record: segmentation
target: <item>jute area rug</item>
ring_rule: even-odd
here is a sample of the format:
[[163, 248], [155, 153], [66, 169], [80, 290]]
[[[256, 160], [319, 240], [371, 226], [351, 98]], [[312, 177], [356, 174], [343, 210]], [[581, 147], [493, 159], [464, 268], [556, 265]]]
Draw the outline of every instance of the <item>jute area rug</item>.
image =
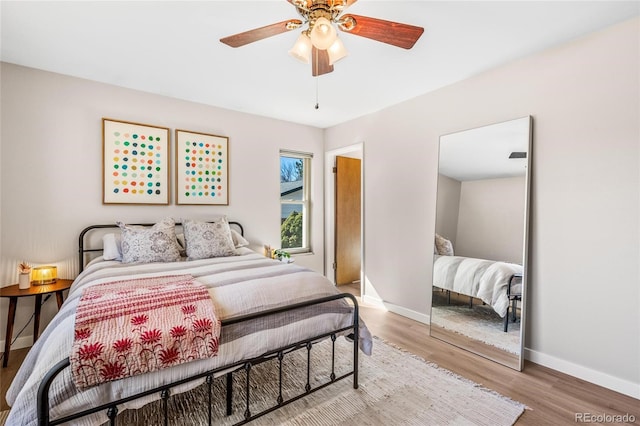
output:
[[432, 306], [431, 322], [441, 327], [493, 346], [514, 354], [520, 354], [520, 321], [514, 322], [509, 321], [508, 332], [504, 333], [504, 320], [489, 305], [474, 305], [472, 310], [466, 305], [451, 305], [449, 306]]
[[[494, 426], [514, 424], [525, 409], [523, 405], [406, 352], [375, 338], [372, 357], [360, 354], [359, 388], [354, 390], [351, 376], [253, 421], [251, 425], [302, 425], [307, 426], [350, 425], [487, 425]], [[169, 401], [170, 418], [168, 424], [186, 426], [207, 424], [207, 384], [190, 391], [172, 396]], [[251, 408], [252, 414], [274, 405], [278, 394], [276, 359], [253, 367], [251, 371]], [[231, 417], [224, 416], [224, 380], [214, 380], [214, 425], [228, 425], [242, 420], [245, 409], [244, 397], [246, 376], [244, 370], [234, 373], [234, 412]], [[306, 382], [306, 349], [285, 356], [283, 377], [285, 398], [302, 393]], [[314, 346], [311, 355], [311, 387], [327, 381], [330, 370], [330, 340]], [[161, 424], [160, 410], [156, 402], [139, 409], [122, 412], [118, 419], [118, 425], [150, 425]], [[352, 346], [340, 336], [336, 341], [339, 357], [336, 361], [336, 375], [350, 370], [348, 364], [352, 357]]]

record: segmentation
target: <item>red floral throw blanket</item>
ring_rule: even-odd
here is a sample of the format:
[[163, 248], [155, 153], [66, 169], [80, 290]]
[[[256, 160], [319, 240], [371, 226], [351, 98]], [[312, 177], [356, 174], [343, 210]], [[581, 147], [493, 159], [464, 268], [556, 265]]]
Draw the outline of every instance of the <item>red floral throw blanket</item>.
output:
[[106, 382], [153, 371], [181, 363], [217, 355], [220, 332], [220, 323], [215, 314], [214, 307], [207, 289], [188, 275], [182, 275], [117, 281], [94, 286], [84, 290], [78, 305], [75, 326], [75, 334], [70, 361], [75, 384], [80, 390]]

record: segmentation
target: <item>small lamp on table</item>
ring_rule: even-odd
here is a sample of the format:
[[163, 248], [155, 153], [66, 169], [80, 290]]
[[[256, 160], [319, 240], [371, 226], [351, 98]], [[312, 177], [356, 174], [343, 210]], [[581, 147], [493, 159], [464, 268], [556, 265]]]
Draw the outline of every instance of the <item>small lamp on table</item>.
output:
[[35, 285], [44, 285], [54, 283], [57, 281], [57, 266], [40, 266], [32, 269], [31, 278], [31, 283]]

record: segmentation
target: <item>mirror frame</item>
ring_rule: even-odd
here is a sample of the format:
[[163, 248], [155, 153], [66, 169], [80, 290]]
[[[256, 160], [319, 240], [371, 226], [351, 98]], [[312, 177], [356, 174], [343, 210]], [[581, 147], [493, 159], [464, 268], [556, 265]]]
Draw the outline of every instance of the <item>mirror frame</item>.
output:
[[[527, 132], [528, 138], [524, 196], [525, 194], [524, 206], [523, 241], [522, 260], [523, 264], [522, 291], [520, 306], [520, 321], [519, 354], [513, 354], [497, 348], [493, 349], [482, 343], [469, 337], [453, 332], [443, 332], [431, 326], [433, 319], [433, 269], [435, 260], [432, 265], [432, 273], [431, 294], [432, 300], [430, 308], [430, 336], [438, 339], [519, 371], [524, 368], [524, 345], [528, 296], [529, 276], [529, 221], [531, 205], [532, 159], [533, 131], [533, 117], [529, 115], [482, 126], [441, 135], [439, 140], [438, 161], [438, 181], [440, 177], [440, 158], [443, 139], [448, 136], [523, 119], [527, 118]], [[438, 191], [436, 191], [436, 211], [438, 202]], [[437, 211], [436, 214], [436, 224], [433, 225], [436, 230], [437, 218]]]

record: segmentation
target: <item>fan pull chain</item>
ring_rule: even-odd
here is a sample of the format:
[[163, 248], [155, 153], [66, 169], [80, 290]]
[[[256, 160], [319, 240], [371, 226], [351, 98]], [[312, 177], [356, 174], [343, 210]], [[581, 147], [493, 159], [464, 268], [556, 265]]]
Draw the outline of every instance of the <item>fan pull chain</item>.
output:
[[318, 82], [319, 80], [316, 76], [315, 82], [316, 80], [316, 103], [314, 108], [317, 110], [319, 109], [318, 92], [318, 88], [319, 84]]

